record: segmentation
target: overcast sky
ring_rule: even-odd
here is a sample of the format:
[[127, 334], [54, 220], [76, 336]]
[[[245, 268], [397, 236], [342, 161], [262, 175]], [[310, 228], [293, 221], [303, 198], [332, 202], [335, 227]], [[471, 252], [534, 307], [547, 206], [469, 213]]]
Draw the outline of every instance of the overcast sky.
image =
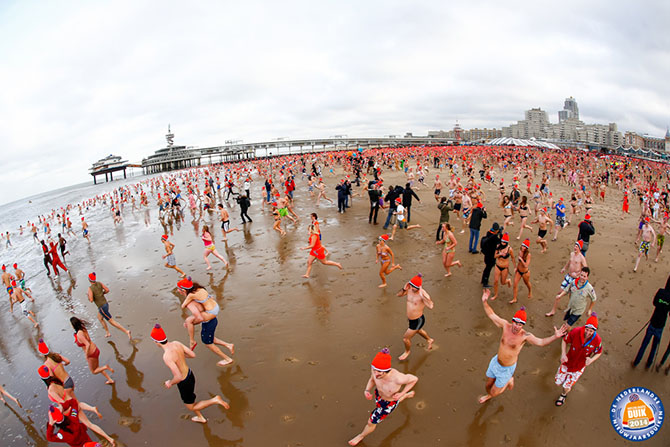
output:
[[168, 122], [176, 136], [174, 143], [204, 147], [223, 144], [225, 140], [260, 141], [279, 137], [380, 136], [410, 132], [423, 136], [430, 130], [451, 129], [457, 119], [463, 128], [505, 126], [522, 119], [524, 110], [541, 106], [554, 123], [566, 97], [574, 96], [586, 123], [617, 123], [620, 128], [662, 137], [670, 120], [670, 2], [590, 1], [539, 2], [535, 1], [279, 1], [110, 1], [50, 2], [21, 0], [0, 2], [0, 137], [2, 167], [0, 204], [47, 190], [91, 180], [88, 169], [94, 161], [112, 153], [136, 163], [163, 146]]

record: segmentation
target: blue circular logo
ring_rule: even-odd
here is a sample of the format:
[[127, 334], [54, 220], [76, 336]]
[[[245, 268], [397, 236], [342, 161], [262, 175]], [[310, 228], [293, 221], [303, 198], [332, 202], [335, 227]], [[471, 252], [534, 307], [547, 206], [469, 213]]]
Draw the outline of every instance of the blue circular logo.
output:
[[664, 407], [659, 397], [653, 392], [648, 389], [640, 387], [632, 387], [624, 390], [616, 396], [612, 403], [610, 410], [610, 419], [613, 427], [618, 434], [625, 439], [631, 441], [643, 441], [651, 438], [661, 429], [664, 419]]

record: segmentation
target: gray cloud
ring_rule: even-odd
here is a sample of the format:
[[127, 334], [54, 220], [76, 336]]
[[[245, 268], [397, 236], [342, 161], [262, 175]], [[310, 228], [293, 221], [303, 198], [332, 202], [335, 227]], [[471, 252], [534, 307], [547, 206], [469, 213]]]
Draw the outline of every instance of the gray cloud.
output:
[[[181, 2], [132, 1], [107, 3], [75, 2], [52, 4], [26, 1], [3, 4], [0, 19], [0, 53], [4, 58], [0, 77], [0, 137], [7, 174], [0, 177], [1, 202], [89, 179], [86, 171], [92, 162], [112, 152], [135, 162], [163, 145], [166, 126], [171, 122], [179, 144], [204, 146], [220, 144], [227, 139], [254, 141], [286, 136], [296, 138], [334, 135], [375, 136], [451, 128], [456, 120], [464, 127], [501, 127], [522, 118], [525, 109], [542, 106], [554, 122], [565, 96], [575, 96], [586, 122], [617, 122], [620, 129], [662, 135], [670, 121], [670, 86], [670, 36], [665, 30], [670, 8], [666, 2], [581, 2], [479, 1], [458, 3], [421, 1], [325, 2], [201, 2], [194, 5]], [[33, 180], [55, 170], [49, 185]], [[18, 182], [26, 186], [22, 191], [10, 186]]]

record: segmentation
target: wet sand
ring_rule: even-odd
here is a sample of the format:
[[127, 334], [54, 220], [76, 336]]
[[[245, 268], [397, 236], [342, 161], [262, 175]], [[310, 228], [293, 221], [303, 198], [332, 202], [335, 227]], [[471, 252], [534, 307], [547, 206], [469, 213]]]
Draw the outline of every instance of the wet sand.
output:
[[[545, 348], [527, 346], [521, 353], [515, 376], [516, 388], [480, 406], [488, 362], [497, 350], [501, 331], [483, 314], [480, 281], [484, 257], [467, 253], [468, 233], [455, 232], [458, 242], [456, 256], [465, 266], [446, 279], [441, 262], [441, 247], [433, 243], [439, 215], [431, 188], [416, 190], [423, 202], [412, 205], [412, 221], [424, 228], [398, 233], [390, 245], [404, 270], [392, 273], [387, 289], [379, 289], [378, 265], [374, 264], [376, 237], [383, 233], [384, 212], [380, 209], [379, 226], [367, 225], [368, 195], [353, 199], [353, 206], [344, 215], [326, 201], [315, 207], [303, 181], [297, 180], [296, 209], [302, 220], [296, 225], [288, 223], [284, 239], [271, 229], [272, 214], [260, 211], [259, 182], [252, 189], [251, 225], [230, 235], [226, 249], [216, 215], [210, 214], [217, 247], [232, 264], [229, 272], [210, 255], [213, 269], [206, 273], [199, 233], [187, 210], [185, 223], [171, 235], [178, 265], [215, 295], [221, 307], [217, 337], [235, 343], [234, 365], [223, 368], [214, 366], [218, 358], [199, 343], [190, 365], [197, 379], [196, 392], [199, 400], [220, 393], [232, 406], [227, 412], [214, 407], [204, 410], [208, 425], [193, 424], [175, 389], [165, 390], [162, 383], [171, 376], [161, 360], [162, 352], [148, 337], [152, 325], [160, 321], [170, 338], [188, 342], [176, 291], [177, 273], [163, 267], [160, 225], [153, 210], [151, 228], [144, 227], [143, 213], [126, 211], [124, 225], [114, 228], [106, 210], [96, 209], [91, 219], [92, 249], [80, 238], [68, 244], [73, 256], [67, 258], [73, 280], [64, 277], [54, 282], [47, 280], [36, 246], [25, 236], [30, 266], [28, 283], [38, 301], [33, 307], [42, 325], [38, 335], [18, 313], [0, 315], [4, 335], [0, 337], [1, 381], [30, 411], [0, 409], [4, 446], [43, 445], [48, 399], [36, 372], [41, 357], [36, 354], [36, 338], [44, 337], [51, 347], [73, 360], [68, 369], [75, 382], [79, 399], [98, 406], [105, 419], [91, 418], [124, 445], [299, 446], [343, 445], [361, 430], [375, 404], [362, 397], [371, 359], [379, 348], [389, 346], [398, 370], [419, 376], [415, 398], [404, 401], [361, 445], [369, 446], [508, 445], [531, 446], [571, 444], [625, 445], [609, 421], [609, 406], [617, 393], [630, 386], [648, 386], [670, 406], [670, 379], [661, 373], [629, 368], [643, 335], [624, 345], [651, 316], [654, 291], [663, 286], [670, 270], [670, 253], [663, 253], [658, 264], [643, 261], [637, 273], [633, 273], [638, 206], [631, 204], [632, 215], [620, 218], [621, 193], [609, 188], [606, 205], [596, 202], [592, 214], [596, 232], [587, 254], [598, 299], [594, 309], [598, 314], [605, 355], [586, 370], [561, 409], [553, 405], [561, 389], [552, 382], [561, 357], [559, 340]], [[519, 303], [509, 306], [512, 290], [504, 288], [492, 307], [501, 317], [509, 319], [521, 304], [527, 307], [529, 322], [525, 328], [540, 337], [549, 336], [562, 317], [545, 318], [563, 277], [558, 270], [565, 264], [578, 230], [569, 225], [543, 255], [533, 243], [531, 271], [534, 300], [528, 300], [525, 286], [520, 284]], [[416, 272], [424, 273], [424, 287], [435, 301], [435, 310], [427, 310], [425, 328], [436, 341], [432, 352], [425, 351], [423, 340], [416, 335], [409, 360], [398, 362], [406, 327], [405, 300], [394, 295]], [[81, 350], [75, 347], [68, 319], [73, 313], [93, 323], [91, 335], [102, 351], [100, 359], [116, 369], [114, 387], [104, 385], [104, 377], [90, 375]], [[92, 269], [111, 290], [109, 297], [111, 314], [134, 333], [135, 349], [121, 332], [111, 328], [112, 339], [104, 339], [94, 305], [86, 300], [87, 275]], [[306, 264], [307, 225], [311, 211], [319, 214], [324, 243], [332, 260], [343, 263], [344, 271], [314, 263], [311, 280], [302, 279]], [[494, 221], [503, 222], [495, 186], [485, 186], [488, 217], [482, 224], [482, 236]], [[644, 445], [668, 445], [668, 426]], [[385, 185], [406, 182], [399, 173], [384, 173]], [[519, 248], [517, 218], [510, 234], [515, 254]], [[327, 177], [328, 195], [335, 200], [335, 176]], [[238, 207], [231, 209], [231, 226], [240, 226]], [[552, 183], [554, 195], [567, 194], [567, 188]], [[660, 347], [662, 355], [669, 339], [666, 333]], [[523, 233], [534, 242], [536, 229]]]

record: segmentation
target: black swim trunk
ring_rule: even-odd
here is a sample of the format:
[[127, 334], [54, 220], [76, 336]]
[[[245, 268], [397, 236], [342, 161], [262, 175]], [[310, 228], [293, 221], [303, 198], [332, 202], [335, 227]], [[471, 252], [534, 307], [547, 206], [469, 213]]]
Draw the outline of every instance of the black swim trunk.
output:
[[409, 329], [412, 330], [418, 331], [419, 330], [424, 326], [425, 322], [425, 317], [423, 314], [422, 316], [416, 319], [412, 320], [408, 320], [409, 322]]
[[547, 234], [547, 230], [546, 229], [544, 230], [540, 229], [539, 231], [538, 229], [538, 237], [543, 238]]
[[441, 191], [441, 189], [435, 189], [434, 192], [435, 195], [438, 196], [440, 195]]
[[194, 403], [196, 399], [196, 396], [194, 392], [195, 388], [195, 378], [190, 368], [185, 379], [178, 383], [177, 386], [180, 392], [180, 396], [184, 404], [190, 405]]
[[454, 211], [460, 211], [461, 209], [462, 204], [458, 203], [457, 203], [455, 204], [454, 205]]

